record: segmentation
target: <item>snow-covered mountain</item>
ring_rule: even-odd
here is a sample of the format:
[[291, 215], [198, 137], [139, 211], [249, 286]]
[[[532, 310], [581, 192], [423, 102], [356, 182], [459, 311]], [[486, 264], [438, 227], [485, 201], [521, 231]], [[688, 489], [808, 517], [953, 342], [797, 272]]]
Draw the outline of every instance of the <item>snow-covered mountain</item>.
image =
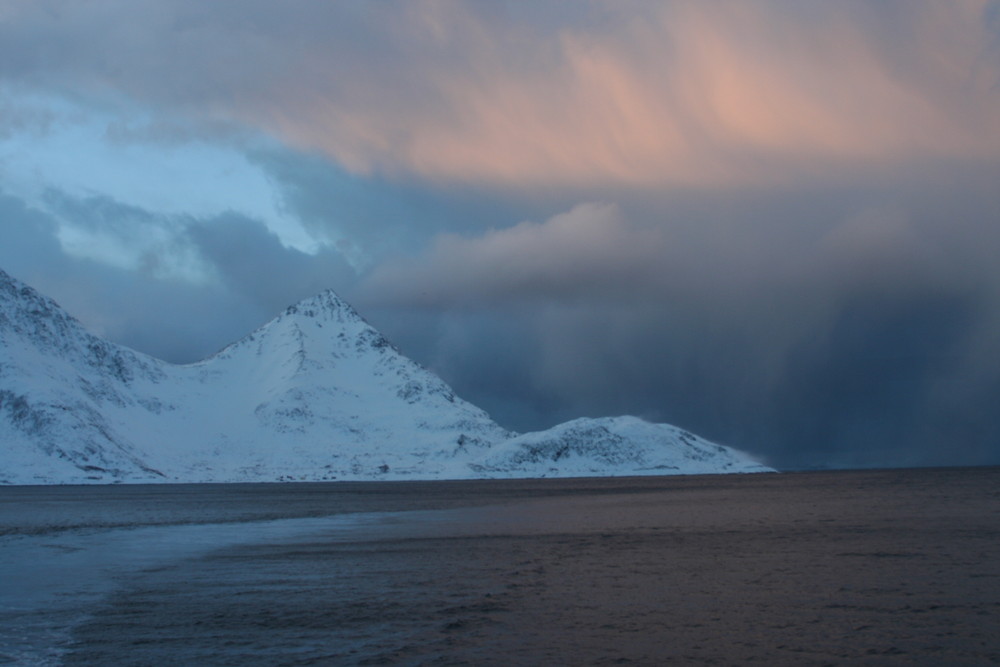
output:
[[204, 361], [188, 365], [170, 364], [108, 342], [91, 334], [53, 302], [0, 270], [0, 484], [182, 481], [186, 482], [351, 479], [406, 479], [769, 471], [742, 455], [666, 425], [649, 424], [634, 418], [576, 420], [547, 431], [517, 436], [496, 424], [484, 411], [458, 398], [442, 380], [404, 356], [331, 291], [303, 301], [243, 339]]

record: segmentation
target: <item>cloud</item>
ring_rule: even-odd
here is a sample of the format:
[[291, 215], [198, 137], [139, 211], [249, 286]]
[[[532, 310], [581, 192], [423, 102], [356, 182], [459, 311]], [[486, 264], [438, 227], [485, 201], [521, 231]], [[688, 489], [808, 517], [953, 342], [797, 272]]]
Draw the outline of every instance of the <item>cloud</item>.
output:
[[12, 99], [6, 97], [0, 100], [0, 141], [19, 134], [35, 137], [45, 133], [54, 119], [54, 115], [51, 111], [34, 104]]
[[193, 362], [240, 338], [279, 313], [284, 307], [329, 288], [348, 292], [357, 275], [335, 249], [325, 247], [312, 255], [286, 246], [262, 222], [233, 213], [202, 219], [158, 214], [102, 197], [78, 198], [54, 190], [47, 196], [51, 211], [30, 207], [21, 199], [0, 193], [1, 268], [54, 298], [94, 333], [172, 362]]
[[491, 229], [481, 237], [471, 238], [448, 234], [440, 235], [426, 254], [417, 259], [387, 261], [378, 266], [368, 277], [361, 297], [414, 304], [482, 303], [512, 299], [584, 296], [593, 297], [601, 291], [629, 288], [646, 280], [664, 242], [655, 230], [641, 230], [625, 222], [616, 206], [608, 204], [584, 203], [541, 224], [528, 221], [503, 229]]
[[276, 235], [259, 222], [236, 214], [229, 214], [191, 224], [185, 231], [185, 235], [199, 254], [212, 268], [219, 281], [233, 294], [253, 304], [258, 312], [269, 318], [278, 314], [284, 307], [327, 289], [345, 290], [356, 280], [356, 274], [339, 251], [327, 246], [311, 254], [284, 246]]
[[105, 0], [81, 6], [56, 2], [11, 3], [0, 27], [0, 77], [15, 82], [85, 93], [112, 103], [118, 95], [197, 122], [238, 123], [263, 130], [299, 149], [322, 152], [355, 173], [413, 174], [439, 182], [534, 187], [615, 184], [634, 186], [775, 185], [865, 170], [875, 173], [913, 160], [996, 159], [1000, 149], [1000, 53], [994, 0], [972, 0], [944, 5], [934, 0], [830, 3], [783, 0], [598, 4], [528, 9], [451, 2], [385, 3], [360, 9], [348, 3], [243, 3], [238, 13], [220, 3]]
[[[925, 292], [937, 286], [944, 290], [970, 279], [958, 266], [966, 254], [942, 253], [931, 241], [932, 230], [940, 231], [944, 221], [920, 221], [899, 207], [864, 208], [842, 218], [814, 211], [815, 219], [797, 219], [789, 210], [778, 220], [757, 224], [749, 208], [742, 217], [706, 217], [692, 222], [674, 220], [669, 208], [629, 218], [615, 203], [582, 203], [541, 223], [527, 221], [502, 229], [490, 229], [477, 236], [442, 233], [419, 255], [388, 258], [367, 274], [357, 296], [374, 304], [395, 303], [439, 308], [532, 301], [600, 301], [635, 302], [655, 298], [675, 308], [691, 308], [710, 301], [725, 305], [728, 311], [741, 312], [740, 302], [755, 295], [806, 301], [805, 292], [812, 292], [819, 308], [835, 307], [835, 294], [846, 292]], [[987, 271], [985, 262], [977, 269]]]
[[48, 189], [42, 198], [42, 204], [56, 225], [55, 235], [59, 242], [61, 251], [72, 257], [91, 260], [125, 270], [143, 273], [157, 279], [174, 279], [204, 284], [209, 278], [209, 267], [205, 265], [197, 251], [184, 237], [184, 229], [194, 221], [187, 216], [155, 213], [139, 207], [122, 203], [106, 195], [77, 197], [55, 189]]
[[296, 220], [314, 237], [336, 247], [361, 271], [388, 254], [403, 252], [426, 241], [429, 236], [458, 224], [464, 227], [477, 227], [508, 224], [520, 204], [498, 198], [451, 190], [443, 192], [418, 188], [414, 184], [357, 176], [314, 154], [299, 154], [289, 151], [260, 151], [253, 152], [253, 160], [268, 177], [279, 197], [283, 211]]
[[[517, 25], [493, 38], [475, 16], [435, 16], [448, 47], [469, 48], [461, 65], [430, 80], [446, 111], [404, 120], [368, 115], [369, 134], [392, 137], [396, 128], [414, 128], [388, 150], [404, 155], [412, 168], [436, 178], [526, 184], [592, 184], [610, 181], [634, 185], [736, 185], [785, 183], [811, 171], [825, 177], [833, 167], [882, 165], [916, 158], [997, 155], [1000, 64], [987, 47], [994, 36], [982, 22], [980, 5], [965, 3], [956, 11], [942, 12], [933, 3], [908, 3], [904, 11], [919, 17], [894, 23], [894, 34], [865, 27], [868, 12], [861, 3], [809, 4], [810, 10], [793, 11], [787, 2], [672, 3], [639, 9], [633, 4], [599, 29], [559, 31], [557, 51], [537, 53], [532, 66], [509, 56], [525, 40]], [[475, 42], [459, 36], [471, 33], [482, 39]], [[392, 160], [376, 148], [377, 160]]]

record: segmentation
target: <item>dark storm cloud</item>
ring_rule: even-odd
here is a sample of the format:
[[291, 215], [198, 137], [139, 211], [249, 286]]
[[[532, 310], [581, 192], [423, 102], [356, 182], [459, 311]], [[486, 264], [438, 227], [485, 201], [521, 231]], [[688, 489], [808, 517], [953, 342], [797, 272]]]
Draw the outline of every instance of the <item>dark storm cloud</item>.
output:
[[261, 223], [236, 214], [229, 214], [190, 225], [186, 230], [185, 237], [192, 242], [201, 257], [210, 264], [228, 290], [254, 305], [257, 311], [270, 317], [278, 314], [285, 306], [333, 287], [344, 292], [354, 281], [356, 276], [341, 254], [327, 246], [312, 254], [283, 246], [278, 238]]
[[[540, 428], [558, 417], [628, 413], [681, 424], [706, 435], [769, 457], [776, 465], [913, 465], [996, 462], [1000, 457], [1000, 420], [987, 406], [1000, 397], [1000, 270], [994, 260], [1000, 250], [1000, 197], [984, 175], [939, 173], [916, 188], [844, 190], [829, 202], [818, 196], [809, 207], [781, 194], [752, 205], [715, 201], [689, 205], [679, 220], [659, 218], [668, 207], [626, 209], [606, 204], [582, 205], [541, 223], [528, 222], [474, 236], [443, 235], [425, 253], [376, 268], [357, 295], [363, 304], [418, 304], [428, 312], [444, 313], [437, 340], [427, 337], [411, 344], [427, 358], [449, 358], [440, 368], [458, 388], [519, 428]], [[383, 326], [395, 337], [407, 340], [407, 328], [387, 318]], [[498, 378], [502, 390], [482, 385], [481, 377]], [[480, 356], [472, 348], [472, 340], [491, 351]], [[529, 410], [531, 404], [548, 406], [543, 415]], [[952, 177], [965, 183], [941, 188]]]

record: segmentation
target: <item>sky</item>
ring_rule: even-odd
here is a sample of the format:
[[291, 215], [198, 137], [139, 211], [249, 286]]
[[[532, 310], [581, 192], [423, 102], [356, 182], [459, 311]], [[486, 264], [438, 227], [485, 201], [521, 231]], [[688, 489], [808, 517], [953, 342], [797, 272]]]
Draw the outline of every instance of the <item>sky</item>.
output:
[[0, 0], [0, 268], [51, 296], [96, 334], [174, 363], [195, 362], [255, 329], [290, 304], [332, 287], [401, 349], [512, 430], [539, 430], [574, 417], [628, 414], [675, 424], [786, 469], [1000, 464], [1000, 108], [1000, 1], [989, 0], [808, 0], [404, 1]]

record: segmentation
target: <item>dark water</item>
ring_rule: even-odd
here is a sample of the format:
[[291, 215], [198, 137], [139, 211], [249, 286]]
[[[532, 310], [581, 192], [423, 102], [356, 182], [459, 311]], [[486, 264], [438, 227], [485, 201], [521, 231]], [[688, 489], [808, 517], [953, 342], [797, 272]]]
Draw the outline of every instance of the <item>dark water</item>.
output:
[[638, 479], [283, 485], [0, 488], [0, 653], [18, 664], [215, 665], [399, 664], [410, 665], [610, 664], [969, 665], [1000, 664], [1000, 468]]

